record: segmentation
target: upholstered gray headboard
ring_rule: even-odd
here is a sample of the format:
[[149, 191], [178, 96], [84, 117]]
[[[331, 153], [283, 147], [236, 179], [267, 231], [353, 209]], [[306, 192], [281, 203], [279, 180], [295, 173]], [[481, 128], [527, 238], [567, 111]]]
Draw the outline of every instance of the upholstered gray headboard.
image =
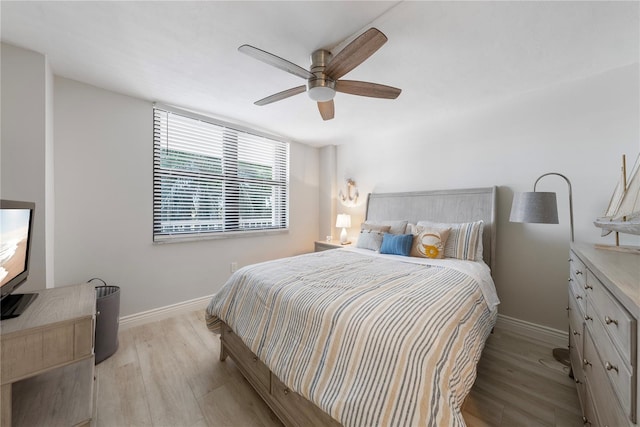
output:
[[484, 220], [483, 243], [483, 257], [485, 262], [494, 272], [495, 262], [496, 222], [496, 186], [485, 188], [461, 189], [395, 193], [370, 193], [368, 197], [366, 220], [407, 220], [412, 223], [416, 223], [421, 220], [427, 220], [437, 222], [468, 222], [480, 220]]

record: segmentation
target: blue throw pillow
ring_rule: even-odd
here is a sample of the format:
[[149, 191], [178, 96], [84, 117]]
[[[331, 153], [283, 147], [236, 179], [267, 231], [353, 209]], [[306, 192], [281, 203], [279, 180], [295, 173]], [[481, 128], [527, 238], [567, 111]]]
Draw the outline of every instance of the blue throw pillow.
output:
[[380, 254], [392, 254], [406, 256], [410, 255], [411, 248], [413, 241], [413, 234], [396, 235], [396, 234], [385, 233], [383, 237], [382, 244], [380, 250]]

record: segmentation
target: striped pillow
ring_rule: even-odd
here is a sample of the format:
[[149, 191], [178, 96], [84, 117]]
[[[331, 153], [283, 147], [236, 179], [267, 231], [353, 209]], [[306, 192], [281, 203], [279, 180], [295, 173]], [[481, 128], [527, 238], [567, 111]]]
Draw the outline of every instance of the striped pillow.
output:
[[462, 223], [435, 223], [427, 221], [419, 221], [417, 226], [440, 228], [452, 228], [446, 241], [444, 254], [445, 258], [454, 258], [463, 260], [478, 261], [483, 260], [482, 248], [482, 237], [484, 224], [482, 220], [479, 221]]

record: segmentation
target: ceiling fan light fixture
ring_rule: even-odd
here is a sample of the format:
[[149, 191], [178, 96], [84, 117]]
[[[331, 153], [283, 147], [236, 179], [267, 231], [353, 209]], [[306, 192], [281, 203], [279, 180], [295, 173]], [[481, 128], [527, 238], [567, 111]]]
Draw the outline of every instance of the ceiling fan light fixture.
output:
[[315, 79], [308, 80], [307, 87], [307, 91], [310, 98], [315, 101], [320, 102], [326, 102], [332, 100], [334, 97], [336, 92], [335, 89], [335, 83], [333, 80], [325, 78], [326, 77], [322, 76]]
[[332, 100], [334, 97], [336, 92], [333, 88], [325, 86], [317, 86], [309, 88], [308, 93], [309, 97], [313, 100], [319, 102], [326, 102]]

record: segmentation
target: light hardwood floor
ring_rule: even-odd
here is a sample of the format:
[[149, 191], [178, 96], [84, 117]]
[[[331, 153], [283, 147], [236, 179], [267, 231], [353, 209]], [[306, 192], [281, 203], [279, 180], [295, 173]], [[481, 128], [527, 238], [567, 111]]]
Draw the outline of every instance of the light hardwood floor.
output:
[[[97, 387], [93, 426], [173, 426], [177, 427], [232, 426], [281, 426], [280, 422], [241, 375], [231, 359], [219, 363], [219, 338], [206, 329], [203, 310], [121, 331], [118, 351], [96, 367]], [[524, 339], [507, 333], [497, 331], [489, 338], [478, 368], [478, 378], [463, 407], [464, 417], [469, 427], [566, 426], [581, 426], [579, 405], [574, 384], [560, 365], [550, 359], [551, 349], [542, 343]]]

